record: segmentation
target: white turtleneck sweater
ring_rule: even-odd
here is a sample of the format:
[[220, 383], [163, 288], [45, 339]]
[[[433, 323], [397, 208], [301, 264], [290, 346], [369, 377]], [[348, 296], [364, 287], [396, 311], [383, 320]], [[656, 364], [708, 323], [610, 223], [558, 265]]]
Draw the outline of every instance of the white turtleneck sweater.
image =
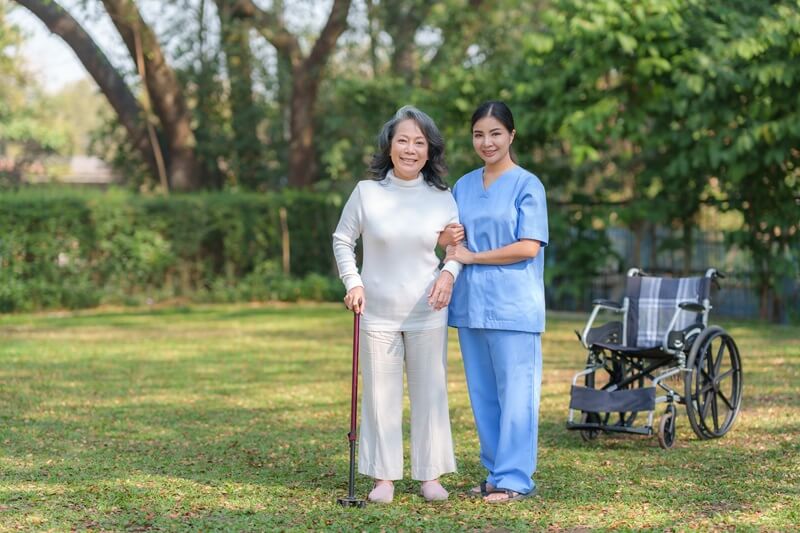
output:
[[[450, 191], [442, 191], [425, 183], [421, 174], [414, 180], [399, 179], [390, 171], [383, 181], [368, 180], [359, 182], [345, 205], [333, 237], [333, 249], [339, 272], [347, 290], [360, 286], [364, 286], [366, 303], [362, 319], [363, 329], [377, 331], [417, 331], [446, 326], [447, 308], [435, 312], [427, 303], [428, 295], [439, 274], [439, 260], [434, 251], [440, 233], [448, 223], [458, 222], [458, 209]], [[359, 276], [354, 252], [356, 241], [360, 236], [363, 244], [363, 266]], [[451, 260], [443, 268], [457, 277], [462, 265]]]

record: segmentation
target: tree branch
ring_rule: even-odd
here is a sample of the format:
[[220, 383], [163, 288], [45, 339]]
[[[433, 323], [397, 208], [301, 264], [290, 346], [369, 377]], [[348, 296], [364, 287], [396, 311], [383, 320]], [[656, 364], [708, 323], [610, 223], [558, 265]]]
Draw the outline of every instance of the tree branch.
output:
[[251, 18], [255, 29], [282, 54], [292, 59], [293, 64], [301, 61], [302, 55], [298, 39], [288, 31], [278, 16], [274, 12], [261, 9], [250, 0], [236, 0], [231, 10], [232, 15], [242, 18]]
[[88, 73], [93, 78], [115, 112], [126, 131], [130, 142], [140, 154], [154, 176], [158, 175], [153, 148], [150, 144], [146, 127], [146, 118], [137, 100], [119, 73], [89, 35], [75, 19], [54, 0], [15, 0], [18, 4], [26, 8], [46, 25], [50, 31], [59, 36], [74, 52]]
[[196, 142], [191, 126], [191, 117], [183, 95], [182, 89], [173, 70], [168, 64], [154, 33], [141, 16], [134, 0], [102, 0], [105, 7], [124, 42], [132, 58], [142, 57], [145, 75], [143, 80], [155, 112], [163, 127], [170, 150], [169, 173], [174, 185], [177, 189], [195, 189], [198, 185], [198, 167], [194, 152]]
[[335, 46], [338, 39], [347, 28], [347, 17], [352, 0], [335, 0], [326, 23], [314, 45], [308, 57], [305, 61], [305, 65], [309, 70], [311, 76], [317, 77], [322, 67], [326, 63], [328, 58]]

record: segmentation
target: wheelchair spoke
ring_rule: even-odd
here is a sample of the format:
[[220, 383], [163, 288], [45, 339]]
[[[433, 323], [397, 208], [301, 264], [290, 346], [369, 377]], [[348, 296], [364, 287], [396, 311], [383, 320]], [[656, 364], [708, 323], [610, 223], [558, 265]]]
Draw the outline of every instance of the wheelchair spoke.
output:
[[729, 410], [733, 411], [735, 409], [734, 408], [731, 403], [725, 396], [722, 391], [717, 391], [717, 396], [719, 396], [726, 405], [727, 406]]
[[734, 369], [731, 369], [716, 378], [716, 383], [720, 383], [734, 373]]
[[[707, 410], [709, 405], [709, 393], [712, 391], [708, 391], [704, 393], [703, 392], [702, 396], [702, 402], [700, 406], [700, 414], [702, 419], [705, 420], [707, 414]], [[698, 400], [699, 402], [699, 397]]]
[[717, 399], [717, 395], [714, 393], [710, 401], [711, 403], [712, 417], [714, 425], [714, 431], [717, 432], [719, 431], [719, 413]]
[[720, 345], [720, 347], [717, 353], [717, 357], [714, 363], [714, 375], [719, 374], [724, 353], [727, 346], [723, 339]]

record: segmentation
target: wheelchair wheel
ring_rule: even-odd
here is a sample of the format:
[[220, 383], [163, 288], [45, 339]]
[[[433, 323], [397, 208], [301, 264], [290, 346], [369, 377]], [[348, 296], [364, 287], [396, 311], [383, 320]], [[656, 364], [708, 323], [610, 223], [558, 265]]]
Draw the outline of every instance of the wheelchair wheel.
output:
[[[589, 442], [596, 439], [600, 435], [600, 430], [592, 429], [586, 429], [584, 430], [580, 430], [580, 436], [584, 442]], [[584, 412], [581, 417], [581, 423], [600, 423], [600, 417], [598, 413], [590, 412]]]
[[660, 447], [664, 449], [670, 449], [674, 445], [676, 433], [676, 410], [674, 404], [669, 404], [665, 412], [660, 421], [657, 437]]
[[721, 438], [732, 427], [740, 409], [742, 393], [742, 374], [740, 354], [732, 337], [722, 327], [712, 326], [702, 332], [692, 346], [686, 366], [693, 371], [685, 374], [684, 383], [687, 414], [692, 428], [700, 439]]

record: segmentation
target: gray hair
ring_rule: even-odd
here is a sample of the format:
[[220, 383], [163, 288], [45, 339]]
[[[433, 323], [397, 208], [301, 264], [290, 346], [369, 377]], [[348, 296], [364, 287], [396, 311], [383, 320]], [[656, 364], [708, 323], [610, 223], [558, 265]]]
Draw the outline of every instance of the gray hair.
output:
[[394, 117], [385, 123], [378, 136], [378, 152], [374, 154], [368, 170], [378, 182], [384, 179], [393, 166], [391, 158], [391, 145], [398, 124], [405, 120], [413, 120], [421, 130], [428, 143], [428, 158], [421, 172], [426, 183], [441, 190], [447, 190], [448, 188], [443, 179], [447, 172], [444, 155], [445, 144], [441, 133], [433, 120], [430, 116], [410, 104], [402, 107], [395, 113]]

